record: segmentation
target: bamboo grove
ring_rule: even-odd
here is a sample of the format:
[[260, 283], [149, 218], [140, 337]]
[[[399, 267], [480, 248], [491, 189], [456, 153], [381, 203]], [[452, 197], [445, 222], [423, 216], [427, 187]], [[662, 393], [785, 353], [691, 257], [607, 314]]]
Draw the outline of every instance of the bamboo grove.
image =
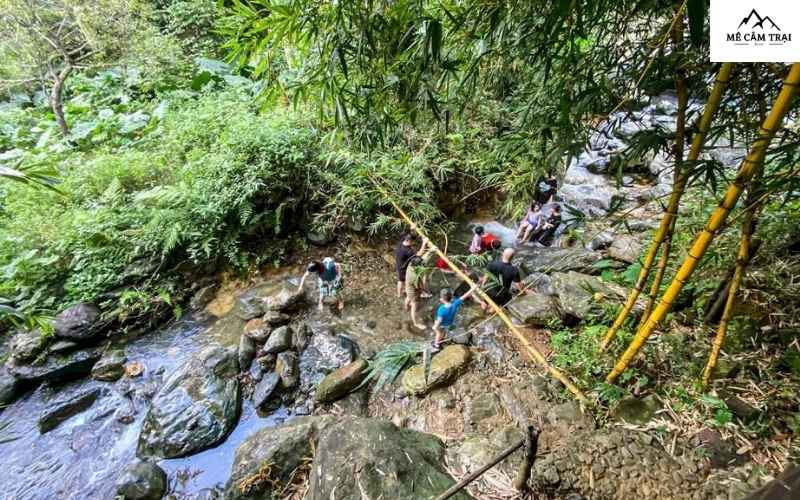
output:
[[[487, 99], [504, 102], [514, 127], [504, 135], [505, 156], [525, 155], [534, 170], [522, 178], [529, 179], [550, 168], [562, 170], [613, 110], [623, 110], [646, 97], [670, 90], [678, 99], [677, 129], [655, 135], [635, 134], [625, 154], [641, 157], [662, 153], [669, 158], [673, 172], [673, 188], [664, 206], [661, 220], [639, 262], [641, 267], [631, 291], [597, 347], [606, 357], [623, 330], [635, 335], [605, 379], [614, 384], [665, 320], [717, 235], [728, 228], [729, 217], [746, 191], [746, 201], [737, 214], [742, 231], [733, 271], [719, 289], [716, 337], [701, 379], [707, 385], [724, 342], [757, 237], [757, 219], [774, 201], [796, 197], [800, 139], [795, 126], [786, 126], [785, 119], [797, 120], [796, 92], [800, 77], [800, 65], [710, 63], [708, 59], [708, 14], [703, 0], [490, 1], [480, 0], [373, 2], [343, 0], [335, 3], [293, 0], [276, 4], [268, 0], [235, 1], [222, 30], [234, 64], [255, 66], [253, 77], [263, 82], [262, 98], [296, 103], [313, 100], [323, 116], [332, 116], [345, 139], [368, 149], [378, 144], [403, 144], [407, 127], [430, 126], [446, 134], [452, 121], [467, 118]], [[689, 249], [676, 247], [675, 232], [688, 189], [702, 185], [720, 194], [719, 203]], [[748, 154], [731, 181], [708, 156], [710, 146], [725, 143], [748, 146]], [[513, 186], [506, 189], [518, 207], [527, 201], [532, 191]], [[634, 318], [638, 303], [645, 312]]]

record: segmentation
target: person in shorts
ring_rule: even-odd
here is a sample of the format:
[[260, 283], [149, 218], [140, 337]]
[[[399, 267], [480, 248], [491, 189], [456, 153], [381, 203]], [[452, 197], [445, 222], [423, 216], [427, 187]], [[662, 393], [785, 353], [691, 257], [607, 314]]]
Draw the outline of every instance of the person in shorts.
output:
[[414, 237], [412, 233], [406, 233], [398, 244], [395, 250], [395, 262], [397, 277], [397, 295], [399, 299], [402, 295], [406, 278], [406, 272], [411, 258], [415, 256], [421, 256], [427, 252], [428, 243], [427, 239], [423, 239], [422, 245], [418, 252], [413, 246], [414, 241]]
[[325, 299], [332, 298], [336, 300], [338, 310], [341, 311], [344, 306], [344, 302], [339, 295], [339, 291], [343, 288], [342, 279], [342, 270], [340, 264], [330, 257], [326, 257], [322, 262], [314, 261], [307, 268], [298, 287], [298, 292], [302, 290], [308, 276], [313, 273], [318, 274], [319, 292], [318, 308], [323, 312]]
[[404, 284], [405, 288], [405, 308], [410, 311], [410, 315], [413, 325], [419, 329], [425, 329], [427, 326], [419, 321], [418, 316], [419, 301], [424, 287], [424, 275], [426, 267], [422, 257], [414, 255], [409, 261], [406, 272]]
[[439, 351], [446, 335], [446, 332], [450, 330], [454, 327], [456, 316], [463, 302], [469, 298], [477, 288], [477, 284], [460, 297], [454, 297], [451, 289], [445, 288], [440, 291], [440, 301], [441, 303], [436, 312], [436, 319], [433, 328], [435, 333], [435, 337], [431, 345], [431, 350], [434, 354]]

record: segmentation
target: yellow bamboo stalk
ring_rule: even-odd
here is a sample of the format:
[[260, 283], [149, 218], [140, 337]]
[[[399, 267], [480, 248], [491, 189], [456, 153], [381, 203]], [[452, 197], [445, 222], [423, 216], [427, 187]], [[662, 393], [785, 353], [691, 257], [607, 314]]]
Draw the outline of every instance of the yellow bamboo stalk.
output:
[[657, 326], [664, 318], [705, 253], [717, 232], [721, 228], [730, 212], [735, 206], [744, 188], [758, 172], [763, 164], [770, 143], [782, 123], [800, 84], [800, 63], [794, 63], [774, 104], [772, 109], [758, 132], [759, 137], [755, 141], [743, 162], [735, 179], [728, 188], [723, 198], [709, 219], [706, 226], [697, 237], [672, 282], [659, 303], [606, 378], [608, 383], [613, 383], [616, 379], [628, 366]]
[[446, 263], [450, 269], [471, 286], [476, 287], [476, 292], [484, 302], [490, 305], [494, 311], [501, 319], [533, 358], [554, 378], [560, 382], [583, 404], [590, 404], [589, 400], [571, 380], [559, 370], [548, 362], [543, 354], [535, 348], [513, 324], [503, 309], [499, 306], [458, 267], [451, 262], [444, 252], [439, 249], [412, 220], [394, 200], [382, 185], [375, 178], [369, 178], [377, 189], [390, 203], [402, 218], [410, 227], [412, 231], [416, 231], [420, 236], [428, 239], [430, 248]]
[[[677, 214], [681, 198], [685, 189], [688, 179], [684, 172], [676, 178], [668, 204], [663, 217], [644, 258], [641, 269], [634, 287], [614, 322], [605, 335], [600, 346], [601, 352], [606, 349], [624, 323], [637, 301], [647, 281], [649, 274], [659, 250]], [[722, 95], [729, 81], [733, 68], [733, 63], [724, 63], [718, 72], [713, 89], [709, 97], [698, 127], [698, 131], [694, 136], [690, 152], [687, 161], [692, 163], [698, 159], [712, 121], [721, 101]]]
[[647, 302], [638, 324], [637, 329], [646, 321], [650, 314], [657, 298], [669, 260], [671, 252], [671, 246], [674, 230], [676, 218], [672, 218], [672, 223], [662, 244], [662, 248], [653, 282], [652, 283]]

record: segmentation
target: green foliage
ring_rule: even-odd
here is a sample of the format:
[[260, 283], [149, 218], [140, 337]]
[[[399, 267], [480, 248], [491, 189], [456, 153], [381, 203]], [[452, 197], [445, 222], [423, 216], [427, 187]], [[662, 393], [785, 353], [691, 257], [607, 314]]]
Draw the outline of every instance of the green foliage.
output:
[[370, 362], [366, 377], [359, 387], [365, 386], [374, 381], [373, 393], [378, 393], [385, 387], [393, 383], [405, 367], [415, 359], [417, 355], [423, 353], [426, 347], [417, 342], [408, 341], [391, 344], [376, 354]]

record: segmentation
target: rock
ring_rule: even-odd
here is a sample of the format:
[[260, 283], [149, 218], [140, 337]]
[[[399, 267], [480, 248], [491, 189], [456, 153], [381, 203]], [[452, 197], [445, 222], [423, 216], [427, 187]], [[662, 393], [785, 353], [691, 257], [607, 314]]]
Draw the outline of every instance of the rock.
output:
[[[412, 500], [434, 498], [456, 483], [443, 467], [444, 447], [439, 439], [431, 435], [397, 427], [389, 421], [351, 417], [329, 426], [321, 431], [307, 496], [307, 500], [355, 500], [383, 498], [397, 500]], [[464, 500], [471, 498], [463, 492], [450, 498]]]
[[328, 245], [334, 241], [336, 236], [333, 230], [329, 229], [324, 229], [317, 231], [307, 231], [306, 236], [307, 240], [313, 245], [318, 246], [324, 246]]
[[272, 328], [265, 322], [263, 318], [255, 318], [250, 320], [245, 324], [243, 332], [245, 336], [249, 337], [256, 342], [263, 343], [268, 339]]
[[456, 344], [466, 346], [470, 346], [472, 343], [472, 330], [463, 326], [457, 326], [447, 332], [446, 339], [447, 340]]
[[37, 383], [45, 381], [63, 381], [89, 374], [95, 363], [100, 359], [101, 355], [97, 349], [76, 351], [65, 355], [49, 355], [42, 364], [20, 366], [13, 364], [9, 365], [8, 372], [20, 381], [30, 383]]
[[614, 239], [608, 250], [610, 257], [617, 260], [630, 264], [638, 261], [642, 251], [643, 243], [638, 239], [630, 235], [617, 235]]
[[[626, 290], [616, 285], [604, 282], [597, 277], [574, 272], [555, 273], [551, 276], [553, 287], [558, 295], [561, 309], [568, 315], [581, 320], [589, 318], [595, 308], [605, 301], [613, 301], [618, 302], [625, 299]], [[633, 310], [641, 312], [643, 306], [639, 303]]]
[[555, 291], [552, 287], [550, 276], [546, 274], [537, 272], [530, 274], [523, 279], [523, 286], [527, 289], [547, 296], [551, 296], [555, 295]]
[[643, 425], [650, 421], [656, 412], [661, 409], [661, 405], [654, 396], [649, 395], [643, 398], [627, 397], [619, 400], [612, 413], [612, 417], [620, 421], [639, 425]]
[[351, 362], [355, 359], [355, 351], [354, 342], [345, 336], [333, 334], [327, 330], [323, 330], [314, 333], [310, 338], [307, 347], [300, 353], [300, 382], [302, 391], [311, 394], [326, 375]]
[[317, 387], [315, 398], [317, 402], [333, 402], [343, 397], [353, 390], [363, 381], [366, 376], [369, 363], [363, 359], [359, 359], [327, 375], [320, 383]]
[[124, 365], [124, 374], [129, 378], [133, 378], [141, 376], [144, 372], [145, 368], [143, 364], [138, 361], [133, 361]]
[[536, 248], [527, 248], [518, 249], [513, 260], [513, 264], [518, 265], [527, 273], [546, 273], [574, 271], [590, 274], [598, 274], [599, 270], [593, 265], [602, 259], [601, 253], [579, 248], [556, 248], [552, 247]]
[[299, 292], [294, 290], [283, 289], [277, 294], [266, 298], [265, 305], [265, 310], [268, 311], [285, 313], [292, 310], [303, 302], [304, 296], [302, 291]]
[[281, 380], [282, 386], [286, 389], [290, 389], [298, 386], [300, 378], [297, 354], [291, 351], [284, 351], [277, 355], [275, 370]]
[[726, 468], [733, 464], [738, 460], [743, 461], [743, 457], [737, 457], [735, 446], [731, 443], [723, 439], [719, 433], [710, 429], [704, 429], [696, 435], [708, 457], [712, 468]]
[[91, 372], [92, 378], [102, 381], [116, 381], [124, 375], [125, 371], [125, 365], [127, 358], [123, 350], [113, 350], [103, 356], [94, 366]]
[[267, 324], [273, 327], [280, 326], [289, 323], [292, 317], [287, 314], [275, 311], [267, 311], [263, 317], [263, 321]]
[[214, 299], [218, 288], [216, 284], [211, 284], [201, 288], [195, 292], [189, 302], [190, 309], [194, 310], [198, 310], [202, 309]]
[[11, 339], [10, 346], [11, 357], [18, 363], [25, 363], [33, 360], [44, 350], [46, 343], [45, 338], [39, 330], [33, 330], [31, 331], [22, 331], [18, 333]]
[[160, 500], [165, 493], [168, 485], [166, 472], [157, 465], [151, 462], [137, 461], [126, 466], [117, 483], [117, 494], [124, 500]]
[[555, 302], [551, 297], [536, 293], [532, 293], [515, 299], [508, 307], [510, 314], [524, 324], [535, 326], [545, 326], [551, 322], [560, 319], [560, 313]]
[[264, 373], [260, 364], [255, 358], [251, 363], [249, 368], [248, 373], [252, 381], [257, 382], [261, 381], [263, 377]]
[[72, 351], [76, 350], [80, 345], [76, 342], [68, 340], [59, 340], [49, 345], [48, 352], [52, 354], [63, 354]]
[[234, 310], [235, 315], [244, 321], [248, 321], [263, 315], [264, 313], [264, 300], [257, 296], [250, 294], [246, 294], [237, 300]]
[[320, 431], [333, 423], [335, 418], [328, 416], [320, 417], [300, 417], [278, 426], [263, 428], [246, 439], [237, 449], [225, 489], [225, 499], [230, 500], [272, 500], [300, 467], [304, 465], [307, 459], [313, 457]]
[[566, 204], [574, 208], [584, 214], [587, 218], [594, 219], [605, 216], [614, 204], [620, 197], [619, 190], [609, 182], [603, 185], [580, 184], [582, 185], [564, 184], [559, 190], [557, 196], [557, 200]]
[[18, 379], [11, 375], [4, 366], [0, 366], [0, 407], [7, 405], [13, 402], [18, 395], [20, 388], [20, 384]]
[[465, 417], [465, 424], [468, 426], [474, 426], [485, 420], [493, 418], [501, 413], [501, 408], [499, 399], [493, 392], [486, 392], [470, 399], [466, 406]]
[[426, 384], [423, 364], [416, 365], [406, 370], [401, 383], [408, 394], [423, 395], [433, 389], [450, 385], [466, 368], [470, 359], [470, 350], [462, 345], [452, 345], [446, 347], [433, 357], [430, 366], [430, 373]]
[[609, 230], [606, 230], [601, 232], [594, 236], [590, 242], [586, 244], [586, 248], [591, 251], [596, 251], [603, 250], [609, 247], [614, 241], [615, 237], [614, 232]]
[[267, 373], [256, 386], [253, 393], [252, 399], [254, 407], [263, 410], [266, 404], [277, 389], [281, 379], [278, 374], [274, 372]]
[[261, 351], [268, 353], [276, 354], [291, 348], [292, 344], [292, 331], [290, 327], [284, 325], [273, 330]]
[[59, 313], [55, 318], [53, 324], [56, 336], [60, 338], [69, 339], [79, 341], [86, 341], [91, 340], [101, 333], [95, 326], [100, 316], [100, 311], [96, 306], [86, 303], [79, 303]]
[[239, 397], [238, 364], [235, 350], [212, 346], [204, 349], [177, 369], [167, 378], [154, 397], [143, 424], [137, 450], [138, 456], [154, 456], [166, 458], [174, 458], [192, 454], [212, 446], [223, 440], [236, 424], [239, 412]]
[[756, 408], [751, 405], [737, 396], [732, 395], [725, 398], [725, 403], [734, 415], [746, 423], [755, 420], [759, 417], [761, 412]]
[[292, 328], [292, 343], [291, 341], [292, 348], [298, 352], [302, 352], [306, 347], [312, 334], [312, 332], [305, 322], [294, 328]]
[[242, 371], [243, 370], [250, 366], [255, 357], [257, 348], [254, 340], [250, 337], [244, 334], [239, 337], [240, 339], [238, 349], [238, 365]]
[[50, 431], [69, 418], [86, 410], [91, 407], [103, 391], [100, 387], [95, 387], [77, 394], [72, 394], [58, 399], [49, 403], [47, 407], [40, 415], [37, 423], [40, 433], [43, 434]]

